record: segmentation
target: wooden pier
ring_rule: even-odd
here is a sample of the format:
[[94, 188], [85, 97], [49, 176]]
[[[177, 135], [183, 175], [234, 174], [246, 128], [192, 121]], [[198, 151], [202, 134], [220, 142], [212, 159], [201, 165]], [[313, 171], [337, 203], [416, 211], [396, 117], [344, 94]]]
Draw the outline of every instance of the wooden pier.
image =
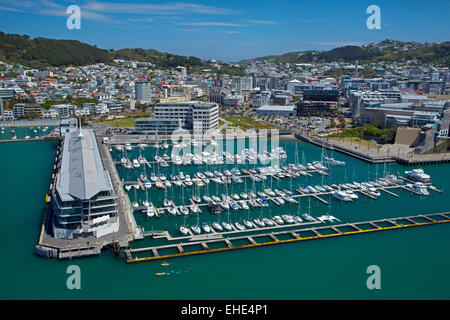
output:
[[[220, 238], [208, 240], [195, 241], [188, 244], [183, 244], [183, 250], [179, 249], [180, 244], [174, 244], [144, 248], [125, 250], [127, 259], [127, 263], [133, 263], [186, 256], [207, 253], [220, 252], [248, 248], [265, 246], [326, 238], [382, 231], [447, 223], [450, 223], [449, 212], [444, 213], [439, 213], [384, 219], [343, 224], [339, 225], [331, 225], [306, 229], [291, 230], [274, 232], [262, 234], [253, 234], [249, 236], [240, 236], [232, 238]], [[158, 250], [172, 248], [179, 252], [174, 254], [160, 255]], [[190, 246], [200, 246], [204, 249], [203, 250], [189, 251], [185, 249]], [[142, 257], [134, 257], [133, 254], [152, 253], [152, 256]], [[239, 245], [234, 245], [233, 242], [246, 240], [249, 244]], [[299, 234], [302, 232], [308, 232], [315, 235], [303, 237]], [[284, 240], [280, 240], [277, 236], [287, 235], [291, 238]], [[209, 244], [218, 244], [223, 247], [211, 249]], [[339, 228], [351, 227], [353, 231], [344, 231]], [[272, 241], [261, 241], [261, 239], [270, 237]], [[370, 230], [363, 227], [364, 225], [371, 225]], [[332, 231], [332, 233], [319, 232], [323, 230]], [[387, 224], [388, 222], [389, 226], [381, 226], [382, 223]], [[428, 222], [420, 222], [416, 220], [425, 220]], [[401, 223], [408, 220], [407, 224]]]

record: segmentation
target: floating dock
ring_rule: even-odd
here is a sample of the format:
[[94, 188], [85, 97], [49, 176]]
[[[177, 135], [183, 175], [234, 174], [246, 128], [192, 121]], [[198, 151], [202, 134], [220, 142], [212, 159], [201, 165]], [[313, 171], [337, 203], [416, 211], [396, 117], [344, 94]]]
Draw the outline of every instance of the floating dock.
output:
[[[349, 235], [414, 227], [446, 223], [450, 223], [450, 212], [438, 213], [376, 220], [335, 225], [331, 225], [306, 229], [291, 230], [229, 238], [217, 238], [209, 240], [205, 239], [188, 243], [180, 243], [161, 246], [124, 250], [127, 258], [127, 263], [133, 263], [180, 257], [207, 253], [220, 252], [240, 249], [273, 245], [278, 244], [335, 237]], [[166, 250], [171, 249], [178, 251], [178, 253], [170, 254], [160, 254], [159, 250]], [[152, 253], [152, 256], [142, 257], [137, 257], [132, 254]], [[241, 245], [235, 244], [243, 241], [248, 243]], [[311, 235], [302, 236], [302, 233], [308, 233]], [[349, 228], [353, 231], [343, 231]], [[264, 241], [269, 238], [269, 241]]]

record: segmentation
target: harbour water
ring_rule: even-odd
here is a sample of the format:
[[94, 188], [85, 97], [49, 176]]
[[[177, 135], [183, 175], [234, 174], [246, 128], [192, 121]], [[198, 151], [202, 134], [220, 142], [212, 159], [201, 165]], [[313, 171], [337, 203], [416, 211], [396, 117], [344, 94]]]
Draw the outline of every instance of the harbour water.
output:
[[[450, 299], [450, 257], [447, 253], [450, 239], [450, 225], [446, 224], [337, 238], [326, 239], [228, 252], [186, 257], [168, 260], [169, 266], [161, 266], [161, 261], [127, 265], [124, 259], [117, 259], [108, 250], [98, 257], [66, 261], [48, 260], [34, 256], [34, 247], [39, 235], [45, 196], [48, 188], [56, 147], [53, 141], [0, 144], [1, 163], [0, 170], [0, 238], [2, 245], [1, 271], [3, 275], [0, 299], [50, 299], [249, 299]], [[362, 195], [352, 203], [343, 203], [331, 198], [331, 214], [345, 222], [449, 211], [450, 207], [447, 186], [450, 179], [450, 164], [423, 167], [437, 188], [444, 188], [444, 193], [431, 192], [430, 196], [416, 196], [404, 190], [393, 190], [401, 196], [397, 198], [383, 193], [377, 200], [367, 199]], [[331, 177], [324, 177], [324, 184], [368, 180], [383, 175], [384, 165], [373, 166], [335, 152], [334, 157], [347, 163], [346, 167], [332, 167]], [[142, 213], [135, 213], [136, 221], [147, 230], [166, 228], [176, 235], [176, 227], [183, 223], [184, 217], [146, 218]], [[279, 141], [288, 153], [289, 162], [295, 162], [295, 145], [297, 145], [300, 163], [304, 152], [307, 163], [321, 158], [321, 149], [301, 142]], [[81, 268], [81, 290], [67, 290], [67, 266], [74, 264]], [[371, 265], [378, 265], [381, 269], [381, 290], [368, 290], [366, 268]], [[273, 204], [263, 209], [263, 215], [267, 216], [284, 213], [297, 213], [298, 207], [286, 205], [278, 207]], [[322, 176], [315, 174], [313, 178], [299, 178], [292, 181], [294, 189], [300, 184], [313, 185], [322, 184]], [[328, 207], [316, 200], [311, 200], [311, 215], [317, 216], [328, 213]], [[159, 206], [165, 196], [164, 191], [149, 191], [150, 200]], [[390, 163], [385, 169], [396, 174], [412, 168]], [[180, 189], [168, 189], [167, 196], [178, 204], [181, 200]], [[199, 219], [206, 221], [219, 218], [204, 209]], [[272, 186], [290, 189], [289, 178], [279, 182], [274, 180]], [[193, 165], [181, 169], [186, 175], [205, 168]], [[231, 219], [247, 218], [248, 211], [231, 212]], [[209, 187], [209, 194], [225, 193], [212, 182]], [[151, 239], [134, 242], [135, 247], [151, 245]], [[302, 199], [301, 212], [307, 211], [309, 202]], [[261, 214], [260, 208], [250, 211], [253, 219]], [[185, 200], [192, 196], [193, 186], [184, 193]], [[136, 179], [138, 175], [128, 178], [119, 166], [119, 173], [126, 179]], [[185, 224], [194, 223], [197, 218], [193, 214]], [[145, 156], [149, 159], [154, 151], [149, 147]], [[240, 192], [244, 185], [234, 186], [233, 192]], [[137, 191], [139, 199], [145, 199], [145, 192]], [[137, 148], [132, 151], [137, 158], [140, 154]], [[257, 182], [256, 186], [260, 191], [263, 185]], [[164, 277], [154, 275], [165, 271]], [[120, 160], [120, 153], [112, 155]], [[266, 179], [265, 185], [270, 187], [270, 181]], [[203, 195], [206, 186], [199, 189]], [[164, 169], [170, 174], [173, 168]], [[134, 190], [129, 194], [133, 201]], [[230, 170], [234, 165], [226, 165]]]
[[36, 138], [46, 136], [50, 134], [57, 127], [53, 126], [43, 127], [39, 127], [4, 127], [0, 128], [0, 140], [20, 139], [24, 139], [27, 137], [32, 138]]

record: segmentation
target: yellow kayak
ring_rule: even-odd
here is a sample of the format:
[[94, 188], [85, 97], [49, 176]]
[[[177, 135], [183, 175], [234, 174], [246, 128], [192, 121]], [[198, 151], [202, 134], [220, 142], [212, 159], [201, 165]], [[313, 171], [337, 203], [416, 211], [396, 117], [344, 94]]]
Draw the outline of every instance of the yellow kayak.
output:
[[155, 275], [159, 276], [166, 275], [166, 273], [156, 273]]

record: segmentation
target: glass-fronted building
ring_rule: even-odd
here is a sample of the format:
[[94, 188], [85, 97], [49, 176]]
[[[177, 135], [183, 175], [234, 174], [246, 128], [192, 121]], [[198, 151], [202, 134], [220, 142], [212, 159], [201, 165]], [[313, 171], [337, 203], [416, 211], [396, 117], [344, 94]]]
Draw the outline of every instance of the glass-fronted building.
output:
[[61, 238], [72, 239], [82, 237], [98, 237], [118, 231], [119, 227], [117, 196], [112, 184], [108, 171], [104, 169], [93, 129], [81, 129], [65, 133], [59, 168], [56, 178], [51, 204], [53, 223], [53, 233], [55, 238]]

